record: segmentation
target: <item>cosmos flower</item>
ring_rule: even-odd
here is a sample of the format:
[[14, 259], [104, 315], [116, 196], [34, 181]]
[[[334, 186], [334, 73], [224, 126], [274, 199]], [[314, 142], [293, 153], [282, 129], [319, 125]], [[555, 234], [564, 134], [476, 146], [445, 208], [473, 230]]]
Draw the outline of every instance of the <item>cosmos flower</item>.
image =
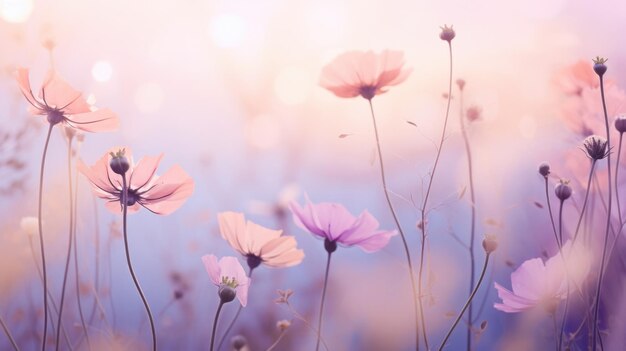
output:
[[556, 75], [555, 80], [556, 83], [566, 95], [580, 95], [584, 89], [593, 89], [599, 87], [599, 81], [588, 60], [580, 60], [574, 64], [565, 67]]
[[325, 66], [322, 70], [319, 84], [339, 97], [348, 98], [355, 97], [360, 95], [364, 98], [370, 100], [375, 96], [387, 92], [387, 87], [400, 84], [411, 74], [411, 69], [404, 69], [404, 54], [400, 51], [385, 50], [381, 53], [354, 51], [344, 53]]
[[250, 221], [246, 221], [243, 213], [227, 212], [217, 214], [221, 235], [235, 250], [246, 257], [248, 265], [252, 270], [262, 263], [272, 267], [290, 267], [298, 264], [304, 259], [304, 251], [297, 249], [296, 239], [292, 236], [281, 236], [283, 230], [274, 230], [266, 228]]
[[[194, 191], [194, 182], [181, 167], [175, 165], [161, 176], [156, 175], [156, 170], [164, 154], [154, 157], [150, 156], [142, 158], [135, 166], [129, 149], [123, 148], [122, 154], [128, 161], [129, 167], [125, 175], [127, 179], [128, 189], [127, 205], [130, 213], [138, 211], [141, 206], [156, 214], [167, 215], [178, 209]], [[111, 170], [110, 163], [115, 154], [108, 152], [90, 168], [80, 160], [78, 164], [79, 171], [87, 177], [91, 183], [95, 195], [107, 201], [106, 206], [110, 211], [117, 213], [121, 212], [122, 183], [122, 176]], [[120, 150], [120, 148], [113, 148], [112, 150]]]
[[229, 256], [221, 258], [218, 263], [217, 257], [211, 254], [203, 256], [202, 260], [212, 282], [220, 289], [218, 293], [221, 295], [223, 290], [221, 289], [234, 289], [236, 295], [242, 306], [246, 306], [247, 303], [248, 291], [251, 280], [246, 274], [242, 266], [236, 257]]
[[119, 125], [119, 121], [116, 115], [108, 109], [102, 109], [92, 110], [92, 106], [88, 104], [82, 93], [73, 88], [54, 71], [50, 70], [39, 92], [38, 97], [34, 95], [29, 82], [29, 70], [24, 68], [17, 69], [15, 77], [24, 96], [31, 106], [28, 111], [35, 115], [45, 115], [49, 123], [53, 125], [60, 123], [67, 126], [89, 132], [96, 132], [111, 131], [117, 129]]
[[[498, 283], [494, 283], [499, 297], [503, 302], [494, 304], [494, 308], [504, 312], [511, 313], [521, 312], [541, 305], [547, 312], [554, 312], [560, 300], [567, 298], [567, 287], [568, 275], [570, 283], [580, 286], [589, 273], [591, 262], [591, 255], [580, 243], [573, 246], [570, 240], [562, 247], [563, 258], [558, 252], [544, 263], [541, 258], [534, 258], [526, 261], [511, 274], [512, 291], [505, 288]], [[563, 257], [567, 263], [567, 270], [564, 264]]]
[[347, 246], [357, 246], [366, 252], [374, 252], [379, 250], [386, 246], [392, 236], [397, 235], [397, 231], [378, 230], [379, 225], [378, 221], [367, 211], [362, 212], [358, 217], [354, 217], [343, 205], [336, 203], [324, 203], [312, 204], [307, 196], [305, 207], [300, 207], [296, 202], [292, 202], [290, 207], [293, 214], [294, 222], [301, 228], [320, 238], [324, 239], [336, 246], [336, 243]]

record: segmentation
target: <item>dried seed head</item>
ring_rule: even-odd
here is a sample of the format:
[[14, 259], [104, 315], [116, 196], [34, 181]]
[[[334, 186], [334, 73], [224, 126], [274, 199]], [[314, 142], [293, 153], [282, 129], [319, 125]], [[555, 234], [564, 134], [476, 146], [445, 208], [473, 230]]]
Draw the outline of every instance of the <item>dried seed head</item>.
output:
[[561, 179], [559, 184], [556, 185], [555, 190], [556, 197], [563, 201], [567, 200], [570, 197], [572, 193], [572, 189], [569, 185], [569, 181]]
[[594, 59], [593, 60], [594, 64], [593, 69], [598, 76], [602, 77], [605, 73], [607, 70], [607, 66], [604, 64], [609, 60], [598, 56]]
[[540, 174], [544, 177], [548, 177], [550, 173], [550, 165], [546, 162], [544, 162], [540, 164], [538, 170]]
[[112, 151], [110, 154], [112, 158], [111, 159], [109, 164], [114, 173], [121, 175], [124, 175], [128, 171], [130, 166], [128, 160], [125, 155], [125, 149], [121, 149], [114, 153]]
[[626, 114], [621, 114], [616, 117], [614, 125], [615, 125], [616, 130], [617, 130], [621, 133], [622, 133], [626, 132]]
[[583, 141], [583, 145], [587, 156], [593, 160], [600, 160], [608, 156], [608, 152], [609, 153], [607, 140], [603, 137], [595, 135], [591, 135]]

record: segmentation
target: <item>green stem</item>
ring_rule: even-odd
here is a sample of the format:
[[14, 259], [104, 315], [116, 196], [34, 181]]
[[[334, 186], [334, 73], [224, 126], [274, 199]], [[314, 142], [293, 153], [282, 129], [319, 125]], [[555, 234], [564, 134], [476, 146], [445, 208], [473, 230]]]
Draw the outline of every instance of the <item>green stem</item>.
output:
[[486, 253], [485, 259], [481, 273], [479, 279], [470, 296], [463, 307], [452, 326], [451, 327], [445, 337], [438, 349], [440, 351], [441, 351], [447, 342], [449, 338], [461, 319], [465, 311], [469, 306], [476, 293], [481, 285], [482, 281], [483, 281], [490, 257], [490, 253]]
[[142, 290], [135, 273], [132, 264], [129, 249], [127, 230], [127, 208], [128, 210], [127, 199], [128, 189], [126, 183], [125, 173], [122, 177], [123, 183], [122, 199], [123, 215], [123, 233], [127, 263], [132, 279], [135, 285], [137, 291], [144, 305], [146, 311], [148, 315], [151, 329], [152, 341], [152, 350], [156, 351], [157, 347], [157, 343], [156, 332], [155, 328], [154, 321], [151, 311], [146, 298]]

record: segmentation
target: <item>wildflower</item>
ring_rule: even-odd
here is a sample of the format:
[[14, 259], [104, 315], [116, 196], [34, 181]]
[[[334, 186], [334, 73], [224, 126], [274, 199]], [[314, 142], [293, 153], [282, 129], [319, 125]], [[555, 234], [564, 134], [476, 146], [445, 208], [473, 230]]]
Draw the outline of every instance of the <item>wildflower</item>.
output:
[[498, 245], [498, 241], [496, 236], [492, 234], [486, 234], [482, 242], [482, 245], [486, 253], [489, 254], [493, 252], [497, 249]]
[[601, 77], [605, 74], [607, 70], [607, 66], [605, 64], [608, 60], [608, 59], [597, 56], [596, 58], [592, 60], [594, 64], [593, 69], [596, 74]]
[[287, 320], [279, 320], [276, 325], [280, 332], [281, 330], [281, 332], [286, 330], [291, 326], [291, 322]]
[[595, 160], [599, 160], [603, 159], [608, 156], [609, 153], [607, 140], [603, 137], [595, 135], [591, 135], [584, 140], [583, 144], [585, 153], [590, 159]]
[[272, 267], [288, 267], [296, 265], [300, 263], [304, 257], [304, 251], [297, 249], [297, 242], [293, 236], [281, 236], [283, 230], [274, 230], [266, 228], [250, 221], [246, 221], [243, 213], [227, 212], [217, 214], [221, 235], [236, 251], [246, 257], [249, 268], [254, 269], [262, 263]]
[[218, 288], [218, 294], [223, 302], [231, 302], [236, 296], [244, 308], [247, 303], [248, 290], [251, 280], [247, 276], [243, 268], [236, 257], [229, 256], [221, 258], [218, 263], [216, 255], [204, 255], [202, 260], [211, 280]]
[[592, 68], [588, 64], [587, 60], [581, 60], [562, 69], [556, 77], [556, 82], [560, 87], [564, 93], [569, 95], [580, 96], [583, 90], [588, 89], [594, 89], [599, 87], [599, 83]]
[[567, 298], [567, 287], [568, 281], [579, 286], [588, 275], [591, 263], [591, 257], [588, 251], [580, 244], [573, 245], [569, 240], [562, 248], [563, 258], [558, 252], [544, 263], [541, 258], [534, 258], [526, 261], [517, 269], [511, 275], [512, 290], [508, 290], [496, 282], [495, 287], [502, 302], [494, 304], [494, 308], [504, 312], [511, 313], [521, 312], [539, 306], [544, 307], [548, 312], [552, 312], [560, 300]]
[[24, 68], [19, 68], [16, 73], [16, 79], [23, 94], [26, 99], [31, 105], [29, 112], [35, 115], [45, 115], [50, 125], [55, 125], [61, 123], [67, 126], [89, 132], [110, 131], [118, 128], [119, 121], [116, 115], [108, 109], [102, 109], [92, 110], [92, 106], [88, 104], [82, 93], [73, 88], [54, 71], [50, 69], [37, 98], [32, 92], [29, 80], [29, 70]]
[[379, 250], [386, 246], [392, 236], [397, 235], [397, 231], [378, 230], [379, 222], [367, 211], [362, 212], [358, 218], [354, 217], [345, 207], [340, 204], [334, 203], [326, 203], [312, 204], [307, 196], [305, 207], [300, 207], [296, 202], [292, 202], [290, 207], [294, 218], [294, 222], [301, 228], [320, 238], [325, 239], [325, 247], [327, 251], [332, 252], [336, 247], [337, 243], [347, 246], [358, 246], [366, 252], [374, 252]]
[[440, 36], [441, 40], [448, 41], [446, 42], [451, 42], [451, 40], [455, 38], [456, 35], [453, 26], [448, 27], [447, 25], [442, 26], [444, 27], [439, 27], [441, 28], [441, 32], [439, 36]]
[[570, 185], [568, 180], [563, 180], [563, 179], [556, 185], [555, 190], [556, 197], [563, 201], [567, 200], [570, 197], [572, 193], [572, 189]]
[[137, 212], [141, 206], [154, 213], [164, 215], [170, 214], [179, 208], [194, 191], [194, 182], [183, 169], [176, 165], [171, 168], [161, 176], [156, 176], [156, 170], [163, 156], [162, 154], [156, 157], [146, 157], [142, 159], [135, 165], [130, 150], [126, 148], [122, 149], [118, 148], [106, 154], [90, 168], [79, 160], [78, 169], [90, 180], [95, 195], [107, 201], [106, 206], [109, 210], [115, 213], [121, 210], [123, 177], [127, 178], [127, 200], [128, 212]]
[[279, 296], [278, 298], [273, 301], [278, 304], [283, 303], [288, 303], [289, 301], [288, 302], [289, 297], [293, 294], [293, 290], [289, 289], [285, 290], [280, 290], [280, 288], [277, 292]]
[[626, 132], [626, 114], [621, 114], [617, 116], [614, 123], [616, 129], [619, 133], [623, 133]]
[[356, 51], [349, 51], [339, 56], [323, 68], [319, 84], [339, 97], [348, 98], [360, 96], [370, 101], [375, 96], [387, 92], [387, 87], [397, 85], [403, 82], [412, 71], [404, 68], [404, 54], [400, 51], [385, 50], [380, 53]]

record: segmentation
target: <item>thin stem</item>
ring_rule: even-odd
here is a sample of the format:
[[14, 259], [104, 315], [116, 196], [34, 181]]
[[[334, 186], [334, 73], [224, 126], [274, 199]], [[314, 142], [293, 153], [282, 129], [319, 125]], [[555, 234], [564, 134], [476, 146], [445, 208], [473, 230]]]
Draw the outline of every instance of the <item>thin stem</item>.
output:
[[2, 317], [0, 315], [0, 323], [5, 333], [13, 347], [13, 348], [15, 351], [19, 351], [20, 350], [17, 344], [10, 331], [6, 325]]
[[43, 234], [42, 217], [43, 182], [44, 176], [45, 162], [53, 125], [54, 124], [50, 124], [48, 130], [43, 151], [40, 170], [38, 205], [38, 227], [40, 243], [40, 247], [42, 260], [43, 290], [44, 310], [44, 326], [41, 349], [45, 350], [47, 336], [48, 316], [48, 301], [47, 294], [48, 290], [47, 283], [47, 274], [46, 263], [44, 238]]
[[94, 196], [92, 192], [92, 201], [94, 214], [94, 218], [95, 248], [95, 278], [94, 287], [96, 298], [93, 305], [92, 310], [90, 314], [89, 321], [90, 325], [93, 321], [97, 307], [97, 298], [100, 291], [100, 285], [99, 287], [100, 279], [100, 234], [99, 219], [97, 203], [95, 195]]
[[157, 347], [157, 342], [156, 333], [153, 316], [152, 314], [146, 298], [143, 292], [133, 269], [131, 260], [130, 256], [128, 240], [127, 229], [127, 211], [128, 207], [127, 202], [127, 197], [128, 189], [126, 183], [125, 173], [122, 177], [123, 183], [122, 201], [123, 213], [123, 232], [125, 248], [125, 252], [128, 266], [129, 270], [137, 291], [144, 305], [146, 311], [148, 315], [151, 329], [152, 341], [152, 350], [156, 351]]
[[623, 132], [620, 132], [620, 136], [619, 140], [617, 158], [616, 162], [615, 179], [615, 185], [616, 193], [615, 191], [616, 198], [616, 202], [619, 220], [620, 226], [620, 232], [621, 234], [621, 229], [623, 225], [623, 219], [622, 215], [621, 206], [618, 188], [619, 188], [618, 183], [619, 164], [620, 164], [621, 153], [623, 137]]
[[286, 333], [286, 329], [284, 330], [282, 330], [280, 334], [276, 340], [266, 351], [272, 351], [279, 343], [282, 339]]
[[[218, 344], [218, 350], [220, 350], [229, 333], [233, 327], [239, 316], [243, 308], [243, 304], [242, 306], [240, 303], [237, 311], [233, 319], [224, 333], [221, 338], [219, 343]], [[250, 268], [249, 270], [248, 277], [251, 278], [254, 268]]]
[[[602, 283], [607, 249], [609, 229], [611, 222], [612, 196], [611, 167], [611, 155], [609, 151], [607, 158], [608, 193], [607, 208], [607, 218], [604, 239], [603, 246], [603, 250], [599, 274], [596, 288], [596, 292], [594, 310], [592, 345], [594, 351], [597, 349], [596, 339], [598, 332], [598, 318]], [[604, 84], [602, 75], [600, 75], [600, 83], [602, 103], [605, 120], [605, 126], [607, 137], [607, 149], [611, 151], [610, 132], [604, 90]]]
[[584, 215], [588, 200], [591, 188], [591, 181], [592, 181], [596, 163], [596, 159], [593, 159], [591, 165], [587, 186], [583, 203], [581, 210], [580, 216], [578, 221], [577, 224], [574, 236], [572, 240], [572, 244], [575, 242], [578, 236], [581, 224], [584, 217]]
[[[319, 335], [318, 330], [307, 321], [306, 318], [296, 311], [291, 304], [287, 301], [288, 302], [284, 302], [289, 310], [293, 315], [295, 317], [301, 321], [312, 331], [317, 335]], [[328, 351], [329, 349], [323, 337], [320, 336], [322, 345], [323, 345], [326, 350]]]
[[423, 272], [425, 253], [425, 245], [427, 236], [426, 229], [426, 216], [427, 204], [432, 187], [433, 182], [445, 138], [449, 115], [451, 100], [452, 81], [453, 69], [453, 61], [451, 41], [448, 41], [449, 49], [449, 82], [447, 106], [442, 132], [435, 160], [422, 206], [421, 211], [421, 226], [422, 234], [421, 241], [420, 260], [418, 276], [418, 281], [419, 307], [422, 326], [422, 331], [426, 348], [427, 351], [429, 348], [423, 308], [422, 295]]
[[559, 248], [559, 250], [561, 250], [563, 246], [563, 240], [562, 231], [563, 223], [562, 218], [564, 201], [562, 200], [560, 201], [559, 210], [559, 225], [558, 240], [557, 244]]
[[553, 328], [555, 336], [556, 350], [560, 350], [560, 341], [558, 337], [557, 336], [557, 325], [556, 316], [556, 312], [552, 314]]
[[[460, 124], [468, 162], [468, 175], [470, 192], [471, 208], [471, 216], [470, 239], [469, 249], [470, 261], [470, 271], [469, 294], [471, 294], [475, 280], [475, 252], [474, 248], [476, 220], [476, 206], [474, 184], [473, 177], [472, 154], [468, 134], [465, 126], [463, 100], [463, 89], [460, 89]], [[473, 320], [473, 305], [471, 302], [468, 309], [467, 347], [467, 351], [472, 351], [472, 338], [471, 340]]]
[[405, 235], [402, 229], [397, 215], [395, 211], [389, 195], [384, 168], [384, 164], [378, 132], [376, 120], [371, 99], [369, 100], [369, 105], [372, 118], [378, 154], [379, 157], [380, 171], [384, 194], [389, 208], [393, 218], [401, 237], [407, 261], [412, 286], [414, 314], [416, 331], [416, 350], [419, 350], [419, 335], [418, 328], [419, 324], [418, 317], [417, 301], [421, 300], [416, 287], [415, 277], [408, 244]]
[[557, 232], [553, 215], [551, 207], [550, 197], [549, 194], [549, 190], [548, 177], [544, 175], [545, 184], [545, 188], [546, 200], [550, 218], [551, 223], [556, 242], [558, 243], [559, 241]]
[[[72, 251], [73, 237], [74, 214], [73, 210], [74, 206], [73, 200], [72, 171], [71, 161], [72, 157], [71, 152], [72, 138], [69, 138], [67, 155], [68, 165], [69, 204], [70, 208], [69, 223], [69, 237], [68, 244], [62, 287], [57, 325], [61, 325], [62, 316], [64, 307], [66, 287], [67, 285], [67, 279], [69, 271], [70, 261]], [[57, 328], [56, 339], [56, 345], [55, 350], [59, 350], [61, 342], [60, 333], [60, 328]]]
[[87, 344], [89, 350], [91, 350], [91, 345], [87, 325], [85, 321], [82, 305], [82, 302], [80, 290], [80, 275], [78, 265], [78, 255], [77, 234], [76, 236], [77, 228], [77, 218], [78, 196], [78, 170], [75, 166], [74, 172], [75, 186], [74, 193], [74, 197], [73, 218], [74, 222], [72, 227], [73, 229], [74, 253], [74, 268], [76, 277], [75, 278], [75, 285], [77, 301], [80, 319], [83, 330]]
[[318, 335], [316, 347], [316, 351], [319, 351], [319, 348], [321, 339], [322, 329], [321, 331], [322, 325], [322, 318], [325, 299], [327, 287], [331, 258], [331, 254], [329, 251], [327, 261], [325, 273], [324, 283], [321, 302], [319, 311], [318, 328]]
[[222, 308], [224, 304], [224, 303], [220, 298], [220, 303], [216, 312], [216, 314], [214, 320], [210, 345], [210, 351], [213, 351], [214, 349], [214, 342], [217, 326], [219, 316]]
[[[565, 304], [561, 325], [560, 332], [556, 338], [558, 339], [557, 350], [560, 351], [561, 349], [563, 337], [564, 332], [565, 324], [567, 318], [569, 303], [569, 294], [570, 290], [569, 281], [569, 277], [567, 277], [567, 298]], [[559, 210], [559, 241], [560, 239], [559, 247], [559, 251], [562, 258], [564, 262], [566, 269], [566, 277], [567, 275], [567, 262], [563, 256], [563, 249], [562, 251], [563, 243], [562, 233], [563, 219], [563, 208], [564, 200], [561, 200]], [[556, 324], [556, 310], [553, 315]]]
[[490, 253], [485, 254], [485, 260], [477, 283], [468, 299], [451, 327], [442, 342], [438, 349], [440, 351], [442, 350], [455, 328], [461, 320], [464, 313], [471, 303], [471, 302], [479, 288], [484, 278], [485, 274], [489, 261]]

